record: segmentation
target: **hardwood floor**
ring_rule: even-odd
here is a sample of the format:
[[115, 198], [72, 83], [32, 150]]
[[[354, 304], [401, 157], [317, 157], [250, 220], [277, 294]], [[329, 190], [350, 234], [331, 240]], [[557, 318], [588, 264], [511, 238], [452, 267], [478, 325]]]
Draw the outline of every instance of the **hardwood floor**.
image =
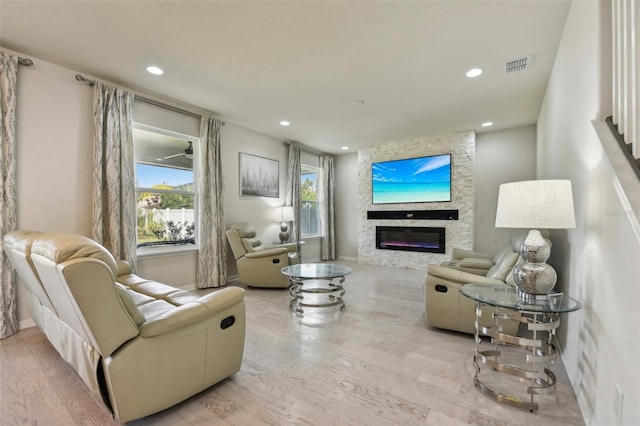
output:
[[[309, 310], [301, 320], [288, 310], [289, 295], [286, 290], [246, 289], [247, 325], [245, 353], [241, 370], [230, 378], [168, 410], [133, 422], [128, 425], [358, 425], [584, 425], [581, 415], [561, 361], [555, 361], [553, 368], [558, 380], [556, 393], [536, 397], [541, 409], [534, 413], [496, 403], [473, 386], [472, 356], [474, 345], [473, 336], [426, 328], [424, 321], [423, 271], [382, 267], [338, 261], [354, 269], [345, 282], [345, 310]], [[30, 328], [0, 342], [0, 425], [115, 425], [108, 412], [57, 354], [37, 328]]]

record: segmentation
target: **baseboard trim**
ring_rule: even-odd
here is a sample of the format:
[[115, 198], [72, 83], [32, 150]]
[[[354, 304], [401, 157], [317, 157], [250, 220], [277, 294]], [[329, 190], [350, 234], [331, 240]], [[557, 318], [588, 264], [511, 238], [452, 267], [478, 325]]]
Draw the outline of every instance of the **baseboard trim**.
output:
[[357, 257], [343, 256], [338, 256], [338, 260], [342, 260], [349, 261], [357, 262], [358, 260], [358, 258]]
[[28, 328], [34, 327], [37, 325], [33, 319], [31, 318], [28, 319], [19, 321], [19, 330], [22, 330]]

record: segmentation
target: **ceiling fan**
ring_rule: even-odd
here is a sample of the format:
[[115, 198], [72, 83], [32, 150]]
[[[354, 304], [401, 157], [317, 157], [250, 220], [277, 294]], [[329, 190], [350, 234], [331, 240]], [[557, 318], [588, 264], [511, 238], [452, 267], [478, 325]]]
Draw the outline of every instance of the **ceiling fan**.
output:
[[189, 145], [184, 151], [180, 153], [167, 156], [160, 159], [161, 160], [165, 160], [181, 156], [184, 156], [189, 159], [193, 159], [193, 151], [192, 142], [190, 141], [186, 141], [190, 144]]

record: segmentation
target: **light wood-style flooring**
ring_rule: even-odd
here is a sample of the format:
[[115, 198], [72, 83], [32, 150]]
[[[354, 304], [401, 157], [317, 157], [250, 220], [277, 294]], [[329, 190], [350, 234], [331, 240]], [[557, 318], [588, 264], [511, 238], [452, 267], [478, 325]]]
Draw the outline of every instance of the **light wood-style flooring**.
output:
[[[474, 346], [473, 336], [431, 329], [424, 324], [423, 271], [375, 266], [338, 261], [354, 269], [345, 282], [346, 308], [341, 312], [331, 308], [321, 311], [307, 311], [302, 319], [292, 314], [288, 308], [289, 296], [287, 290], [247, 289], [246, 300], [247, 322], [245, 353], [241, 370], [230, 378], [166, 411], [128, 423], [135, 426], [160, 425], [365, 425], [369, 426], [386, 425], [584, 425], [581, 415], [561, 361], [555, 361], [553, 368], [558, 380], [556, 393], [538, 396], [540, 411], [533, 413], [497, 403], [474, 387], [472, 357]], [[90, 393], [72, 369], [66, 365], [37, 328], [30, 328], [0, 342], [0, 425], [117, 425], [99, 400]]]

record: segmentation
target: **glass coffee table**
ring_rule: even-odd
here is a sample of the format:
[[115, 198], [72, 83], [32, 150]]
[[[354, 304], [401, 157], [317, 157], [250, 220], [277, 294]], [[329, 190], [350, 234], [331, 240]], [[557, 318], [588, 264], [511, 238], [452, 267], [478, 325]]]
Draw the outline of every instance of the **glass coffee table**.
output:
[[[280, 271], [289, 278], [289, 292], [292, 298], [290, 302], [290, 308], [294, 310], [298, 316], [303, 316], [305, 308], [309, 307], [314, 308], [322, 308], [336, 306], [340, 306], [340, 310], [344, 309], [345, 304], [343, 300], [343, 296], [345, 292], [343, 285], [346, 276], [352, 272], [351, 268], [342, 265], [327, 263], [304, 263], [287, 266]], [[329, 281], [326, 283], [321, 283], [324, 281]], [[305, 301], [305, 294], [307, 298]]]
[[[534, 300], [524, 300], [515, 287], [505, 284], [494, 284], [472, 283], [460, 287], [460, 292], [465, 296], [477, 302], [475, 329], [476, 346], [473, 361], [475, 369], [474, 384], [482, 391], [500, 402], [533, 411], [538, 410], [538, 405], [534, 400], [534, 395], [550, 393], [555, 389], [556, 378], [549, 365], [557, 358], [555, 334], [560, 322], [560, 314], [579, 310], [581, 305], [578, 301], [561, 293], [553, 293], [541, 296], [537, 295]], [[510, 392], [501, 392], [481, 378], [481, 365], [486, 365], [496, 372], [516, 377], [517, 381], [525, 383], [528, 400], [515, 396]], [[526, 324], [530, 336], [524, 337], [513, 336], [503, 333], [497, 320], [506, 319]], [[496, 308], [492, 316], [495, 321], [494, 326], [482, 326], [479, 321], [483, 304]], [[493, 349], [485, 350], [479, 349], [482, 342], [481, 336], [489, 336], [493, 345]], [[510, 308], [512, 313], [498, 313], [498, 308]], [[507, 353], [508, 348], [512, 349], [514, 353]]]

